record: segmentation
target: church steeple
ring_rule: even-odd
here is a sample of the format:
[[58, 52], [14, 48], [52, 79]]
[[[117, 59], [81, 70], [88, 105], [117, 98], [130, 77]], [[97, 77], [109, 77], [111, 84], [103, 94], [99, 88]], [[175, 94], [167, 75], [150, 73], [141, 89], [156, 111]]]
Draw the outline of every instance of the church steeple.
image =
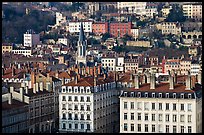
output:
[[77, 49], [78, 47], [77, 51], [76, 64], [84, 63], [82, 64], [86, 65], [86, 52], [87, 40], [86, 40], [84, 31], [82, 22], [80, 23], [80, 27], [79, 38], [77, 44]]

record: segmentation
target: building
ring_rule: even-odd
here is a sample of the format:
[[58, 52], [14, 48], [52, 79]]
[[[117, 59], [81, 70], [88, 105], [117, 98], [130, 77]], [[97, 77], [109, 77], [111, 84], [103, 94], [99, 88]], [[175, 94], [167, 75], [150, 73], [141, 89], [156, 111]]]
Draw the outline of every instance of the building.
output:
[[108, 69], [108, 71], [116, 71], [116, 67], [117, 61], [115, 57], [107, 56], [101, 58], [102, 67], [106, 69]]
[[188, 47], [188, 54], [192, 56], [198, 56], [200, 53], [200, 47], [198, 46], [192, 46]]
[[32, 48], [30, 47], [26, 47], [22, 48], [17, 48], [12, 50], [13, 53], [16, 54], [21, 54], [25, 56], [32, 56]]
[[36, 47], [36, 45], [40, 43], [40, 34], [37, 34], [31, 30], [28, 30], [24, 35], [24, 46], [27, 47]]
[[[75, 21], [71, 21], [67, 24], [69, 24], [69, 32], [72, 33], [79, 33], [80, 32], [81, 22]], [[94, 22], [90, 21], [83, 21], [82, 24], [83, 24], [84, 32], [87, 33], [92, 33], [92, 23]]]
[[[12, 99], [12, 95], [11, 93], [7, 93], [2, 95], [2, 129], [2, 133], [28, 133], [29, 125], [29, 120], [28, 122], [29, 116], [29, 111], [28, 104], [23, 102], [17, 101], [19, 100]], [[3, 99], [7, 98], [6, 99], [6, 100]]]
[[182, 5], [184, 16], [186, 16], [188, 18], [194, 19], [194, 20], [198, 21], [202, 21], [202, 3], [185, 3], [187, 4], [183, 4], [183, 7]]
[[183, 32], [182, 33], [182, 39], [185, 45], [186, 44], [191, 45], [194, 41], [198, 40], [202, 40], [202, 32], [201, 31], [197, 31], [193, 30], [195, 31]]
[[133, 14], [134, 13], [140, 15], [144, 15], [145, 13], [146, 8], [147, 4], [147, 2], [117, 2], [117, 6], [119, 14], [120, 13], [129, 13]]
[[150, 41], [127, 41], [126, 45], [129, 46], [142, 47], [153, 47], [150, 45]]
[[11, 52], [13, 48], [13, 45], [11, 44], [2, 44], [2, 54], [6, 52]]
[[190, 71], [191, 75], [198, 75], [201, 70], [201, 65], [197, 62], [191, 62], [191, 67]]
[[58, 38], [58, 44], [62, 43], [63, 44], [68, 46], [68, 42], [69, 43], [67, 38]]
[[180, 70], [182, 75], [187, 75], [188, 73], [191, 69], [191, 60], [189, 59], [183, 59], [181, 60], [180, 61]]
[[135, 28], [132, 28], [131, 30], [131, 34], [134, 39], [137, 39], [139, 36], [139, 29]]
[[65, 16], [61, 13], [60, 12], [56, 12], [56, 25], [59, 26], [61, 24], [66, 22], [66, 16]]
[[87, 57], [87, 52], [86, 48], [87, 46], [87, 42], [86, 38], [84, 34], [83, 23], [81, 23], [79, 37], [79, 39], [77, 43], [77, 51], [76, 60], [76, 64], [84, 63], [82, 64], [86, 65], [87, 64], [87, 60], [86, 55]]
[[151, 17], [152, 18], [157, 15], [158, 15], [158, 13], [157, 8], [146, 8], [146, 11], [145, 9], [146, 14], [144, 14], [148, 17]]
[[95, 66], [92, 70], [94, 76], [80, 77], [86, 72], [80, 71], [83, 74], [76, 74], [75, 79], [72, 81], [62, 86], [62, 90], [61, 90], [59, 99], [60, 105], [59, 112], [60, 120], [59, 131], [63, 133], [82, 132], [107, 133], [111, 133], [118, 132], [119, 126], [119, 121], [118, 106], [119, 102], [118, 97], [118, 91], [115, 84], [114, 78], [108, 75], [104, 74], [100, 77], [97, 73], [99, 72]]
[[180, 70], [181, 72], [180, 63], [180, 59], [167, 59], [165, 60], [164, 69], [164, 73], [168, 73], [168, 71], [173, 71], [171, 70], [178, 71], [178, 74], [181, 74]]
[[181, 33], [181, 27], [179, 23], [171, 22], [165, 22], [161, 23], [161, 26], [162, 34], [166, 34], [164, 35], [171, 34], [180, 35]]
[[124, 69], [125, 72], [130, 71], [137, 71], [139, 67], [138, 57], [136, 56], [132, 56], [128, 58], [125, 58], [124, 66], [125, 70]]
[[167, 17], [170, 12], [170, 11], [172, 8], [172, 6], [168, 6], [170, 7], [164, 7], [161, 9], [162, 15], [163, 17]]
[[169, 76], [169, 82], [161, 82], [156, 84], [155, 76], [152, 75], [141, 78], [138, 74], [134, 74], [132, 80], [134, 85], [129, 88], [122, 88], [120, 98], [120, 133], [202, 133], [202, 92], [202, 87], [199, 83], [195, 83], [191, 86], [191, 75], [186, 76], [185, 84], [175, 81], [175, 77], [172, 75]]
[[96, 22], [92, 24], [92, 28], [93, 30], [92, 31], [94, 34], [99, 35], [103, 34], [108, 33], [108, 22]]
[[113, 22], [109, 23], [109, 32], [112, 36], [117, 37], [122, 37], [126, 34], [131, 35], [131, 31], [132, 23], [130, 22], [126, 23], [120, 22], [111, 23]]

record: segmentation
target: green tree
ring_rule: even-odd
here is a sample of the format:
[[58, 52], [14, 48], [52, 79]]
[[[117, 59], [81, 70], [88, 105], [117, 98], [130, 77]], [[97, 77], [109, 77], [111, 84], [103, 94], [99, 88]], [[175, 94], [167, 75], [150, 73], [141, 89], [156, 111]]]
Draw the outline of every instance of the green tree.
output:
[[108, 33], [106, 33], [102, 35], [102, 40], [103, 42], [107, 40], [107, 39], [111, 37], [112, 36]]
[[170, 13], [169, 13], [167, 18], [166, 19], [167, 22], [185, 22], [186, 18], [183, 13], [183, 10], [180, 8], [182, 7], [180, 7], [176, 4], [177, 5], [173, 5], [171, 11], [170, 9]]

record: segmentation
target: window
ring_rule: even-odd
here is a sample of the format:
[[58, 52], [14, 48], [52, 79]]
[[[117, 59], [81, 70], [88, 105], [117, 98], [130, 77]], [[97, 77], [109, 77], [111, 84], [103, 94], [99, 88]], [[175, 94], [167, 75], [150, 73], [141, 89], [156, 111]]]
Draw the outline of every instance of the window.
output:
[[169, 103], [166, 103], [166, 110], [169, 110]]
[[148, 115], [149, 114], [145, 113], [145, 121], [148, 121]]
[[180, 122], [184, 122], [184, 115], [180, 115]]
[[142, 108], [141, 102], [138, 102], [137, 105], [137, 109], [139, 110], [143, 109]]
[[188, 121], [189, 123], [192, 122], [192, 119], [191, 115], [188, 115]]
[[72, 101], [72, 97], [70, 96], [68, 96], [68, 101]]
[[81, 110], [84, 110], [84, 105], [81, 105]]
[[162, 110], [162, 103], [159, 103], [159, 110]]
[[127, 113], [124, 113], [124, 120], [127, 120]]
[[90, 102], [90, 97], [87, 97], [87, 102]]
[[75, 129], [78, 129], [78, 124], [75, 124]]
[[79, 101], [84, 102], [84, 97], [81, 96], [81, 100]]
[[84, 124], [81, 124], [81, 129], [84, 129]]
[[184, 99], [184, 94], [181, 94], [181, 98]]
[[176, 98], [176, 93], [173, 93], [173, 98]]
[[124, 109], [127, 109], [127, 102], [124, 102]]
[[75, 106], [74, 110], [78, 110], [78, 105], [75, 105]]
[[90, 130], [90, 124], [87, 124], [87, 130]]
[[66, 119], [66, 114], [64, 112], [63, 115], [62, 119]]
[[192, 104], [188, 104], [188, 111], [192, 111]]
[[128, 126], [127, 128], [127, 123], [124, 123], [124, 131], [128, 131], [127, 130]]
[[155, 110], [155, 103], [152, 103], [152, 110]]
[[90, 105], [87, 105], [87, 111], [90, 111]]
[[148, 103], [145, 102], [144, 105], [144, 110], [148, 110]]
[[152, 125], [152, 132], [155, 132], [155, 125]]
[[160, 125], [158, 126], [159, 130], [159, 133], [163, 132], [162, 131], [162, 125]]
[[184, 133], [184, 126], [181, 126], [181, 133]]
[[62, 104], [62, 110], [66, 110], [66, 104]]
[[191, 133], [192, 131], [192, 130], [191, 126], [188, 126], [188, 133]]
[[138, 132], [141, 132], [141, 124], [138, 124]]
[[141, 92], [138, 92], [138, 97], [141, 97]]
[[177, 120], [177, 116], [175, 115], [173, 115], [173, 122], [176, 122]]
[[72, 120], [72, 114], [70, 112], [68, 115], [68, 120]]
[[66, 101], [66, 96], [62, 96], [62, 101]]
[[155, 93], [152, 93], [152, 97], [154, 98], [155, 97]]
[[166, 98], [169, 98], [169, 93], [166, 93]]
[[131, 102], [131, 109], [134, 109], [134, 102]]
[[166, 122], [169, 122], [169, 114], [166, 114]]
[[131, 124], [131, 131], [134, 131], [134, 124]]
[[188, 98], [191, 98], [191, 94], [188, 94]]
[[87, 114], [87, 120], [90, 120], [90, 114]]
[[145, 97], [148, 98], [148, 93], [145, 93]]
[[75, 95], [74, 101], [78, 101], [78, 97], [76, 96]]
[[131, 113], [131, 120], [134, 120], [134, 113]]
[[181, 104], [181, 111], [184, 111], [184, 104]]
[[65, 129], [66, 129], [66, 123], [63, 123], [63, 124], [62, 128]]
[[159, 114], [159, 121], [162, 121], [162, 114]]
[[177, 130], [175, 125], [174, 127], [173, 125], [173, 133], [176, 133], [176, 129]]
[[72, 104], [68, 104], [68, 110], [72, 110]]
[[148, 132], [148, 124], [145, 124], [145, 132]]
[[159, 97], [162, 98], [162, 93], [159, 93]]
[[84, 120], [84, 114], [81, 114], [81, 120]]
[[78, 120], [78, 115], [76, 113], [75, 116], [74, 120]]
[[152, 114], [152, 121], [155, 121], [155, 114]]
[[173, 104], [173, 110], [176, 110], [176, 104]]
[[166, 133], [169, 133], [169, 125], [166, 125]]
[[69, 124], [69, 129], [72, 129], [72, 124]]
[[138, 120], [141, 120], [141, 113], [138, 113]]

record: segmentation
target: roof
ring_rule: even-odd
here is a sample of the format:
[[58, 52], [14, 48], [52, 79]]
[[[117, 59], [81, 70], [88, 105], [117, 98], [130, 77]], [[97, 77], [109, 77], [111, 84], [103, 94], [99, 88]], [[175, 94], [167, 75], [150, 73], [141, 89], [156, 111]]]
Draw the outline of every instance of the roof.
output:
[[25, 106], [25, 105], [29, 105], [27, 103], [21, 102], [17, 100], [13, 99], [12, 100], [12, 104], [8, 104], [8, 101], [2, 102], [2, 110], [9, 110], [14, 109]]
[[40, 95], [54, 93], [52, 91], [48, 91], [45, 89], [42, 90], [44, 91], [39, 91], [41, 90], [37, 91], [39, 92], [33, 93], [33, 88], [29, 89], [28, 88], [28, 93], [24, 95], [31, 97]]
[[79, 41], [85, 41], [85, 38], [83, 26], [82, 22], [81, 21], [80, 30], [79, 37]]

